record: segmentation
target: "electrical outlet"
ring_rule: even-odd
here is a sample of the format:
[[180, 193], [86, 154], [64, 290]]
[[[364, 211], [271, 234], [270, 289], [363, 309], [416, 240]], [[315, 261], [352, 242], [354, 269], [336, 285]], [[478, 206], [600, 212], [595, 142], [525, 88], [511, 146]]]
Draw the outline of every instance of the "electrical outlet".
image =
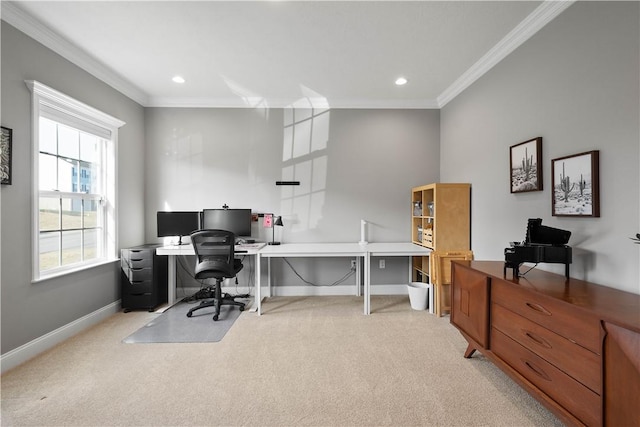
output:
[[384, 259], [380, 259], [382, 260], [379, 260], [379, 268], [381, 269], [385, 269], [386, 264]]
[[354, 269], [356, 269], [356, 260], [354, 259], [355, 260], [351, 260], [351, 267], [352, 271]]

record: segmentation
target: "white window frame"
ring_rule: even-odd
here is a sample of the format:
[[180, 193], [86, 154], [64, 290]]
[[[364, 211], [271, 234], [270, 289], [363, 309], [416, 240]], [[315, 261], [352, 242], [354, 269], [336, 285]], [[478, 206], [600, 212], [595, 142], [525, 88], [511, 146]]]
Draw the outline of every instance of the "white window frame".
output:
[[[117, 226], [117, 149], [118, 129], [123, 126], [124, 122], [70, 97], [37, 81], [29, 80], [25, 81], [32, 94], [32, 184], [32, 281], [35, 282], [116, 261], [118, 257]], [[39, 128], [41, 116], [90, 132], [108, 141], [102, 173], [105, 178], [105, 199], [101, 202], [104, 216], [103, 247], [103, 257], [75, 264], [40, 272], [39, 235], [39, 203], [41, 192], [39, 186], [39, 155], [40, 147]], [[58, 193], [59, 196], [74, 198], [88, 196], [72, 193]]]

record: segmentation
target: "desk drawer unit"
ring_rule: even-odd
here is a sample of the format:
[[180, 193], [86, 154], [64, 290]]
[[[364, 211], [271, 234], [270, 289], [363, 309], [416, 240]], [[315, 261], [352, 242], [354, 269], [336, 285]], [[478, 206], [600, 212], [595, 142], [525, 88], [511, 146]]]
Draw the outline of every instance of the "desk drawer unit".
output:
[[151, 310], [167, 300], [167, 257], [155, 255], [155, 248], [159, 245], [144, 245], [140, 247], [121, 249], [121, 295], [122, 307], [125, 312], [135, 309], [144, 309]]

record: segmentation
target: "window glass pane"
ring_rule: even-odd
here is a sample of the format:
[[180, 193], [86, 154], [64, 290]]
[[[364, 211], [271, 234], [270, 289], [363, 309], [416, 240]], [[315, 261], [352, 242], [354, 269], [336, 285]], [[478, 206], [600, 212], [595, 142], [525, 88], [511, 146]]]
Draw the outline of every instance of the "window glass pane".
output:
[[40, 197], [39, 202], [39, 226], [41, 231], [59, 230], [60, 226], [60, 211], [59, 213], [60, 200], [56, 198], [50, 198]]
[[48, 119], [41, 117], [39, 124], [39, 151], [53, 154], [57, 154], [56, 142], [57, 134], [56, 123]]
[[62, 254], [61, 265], [63, 266], [79, 262], [83, 259], [81, 258], [82, 236], [82, 231], [63, 231], [61, 237]]
[[95, 200], [84, 200], [84, 228], [92, 228], [98, 226], [98, 210], [99, 202]]
[[79, 159], [79, 136], [80, 132], [78, 130], [59, 124], [58, 125], [58, 155], [75, 159]]
[[39, 154], [39, 190], [57, 190], [57, 157], [51, 155], [43, 154]]
[[85, 261], [95, 259], [101, 256], [98, 249], [99, 248], [98, 241], [98, 230], [84, 230], [84, 254], [83, 258]]
[[62, 230], [78, 229], [82, 227], [82, 200], [78, 199], [62, 198], [61, 200], [62, 212], [61, 216], [62, 222]]
[[80, 162], [79, 190], [79, 192], [84, 193], [99, 193], [100, 191], [97, 180], [98, 174], [98, 165], [94, 163]]
[[39, 253], [40, 257], [39, 262], [40, 270], [43, 271], [58, 267], [60, 264], [59, 260], [60, 256], [59, 248], [60, 238], [60, 232], [47, 232], [45, 233], [40, 233], [39, 242]]
[[68, 159], [62, 158], [58, 158], [58, 190], [66, 192], [78, 192], [78, 169], [77, 161], [73, 161]]
[[97, 161], [98, 157], [98, 144], [99, 138], [93, 135], [85, 133], [80, 133], [80, 155], [79, 159], [83, 161], [89, 162], [93, 162]]

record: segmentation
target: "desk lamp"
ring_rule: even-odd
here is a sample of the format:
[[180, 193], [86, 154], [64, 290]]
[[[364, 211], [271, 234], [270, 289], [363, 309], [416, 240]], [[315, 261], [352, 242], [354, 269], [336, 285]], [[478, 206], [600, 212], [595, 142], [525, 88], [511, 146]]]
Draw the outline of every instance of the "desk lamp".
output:
[[276, 242], [275, 239], [275, 226], [283, 226], [282, 216], [276, 216], [274, 220], [272, 226], [272, 231], [273, 229], [272, 236], [272, 242], [267, 243], [270, 245], [279, 245], [282, 243], [280, 242]]

